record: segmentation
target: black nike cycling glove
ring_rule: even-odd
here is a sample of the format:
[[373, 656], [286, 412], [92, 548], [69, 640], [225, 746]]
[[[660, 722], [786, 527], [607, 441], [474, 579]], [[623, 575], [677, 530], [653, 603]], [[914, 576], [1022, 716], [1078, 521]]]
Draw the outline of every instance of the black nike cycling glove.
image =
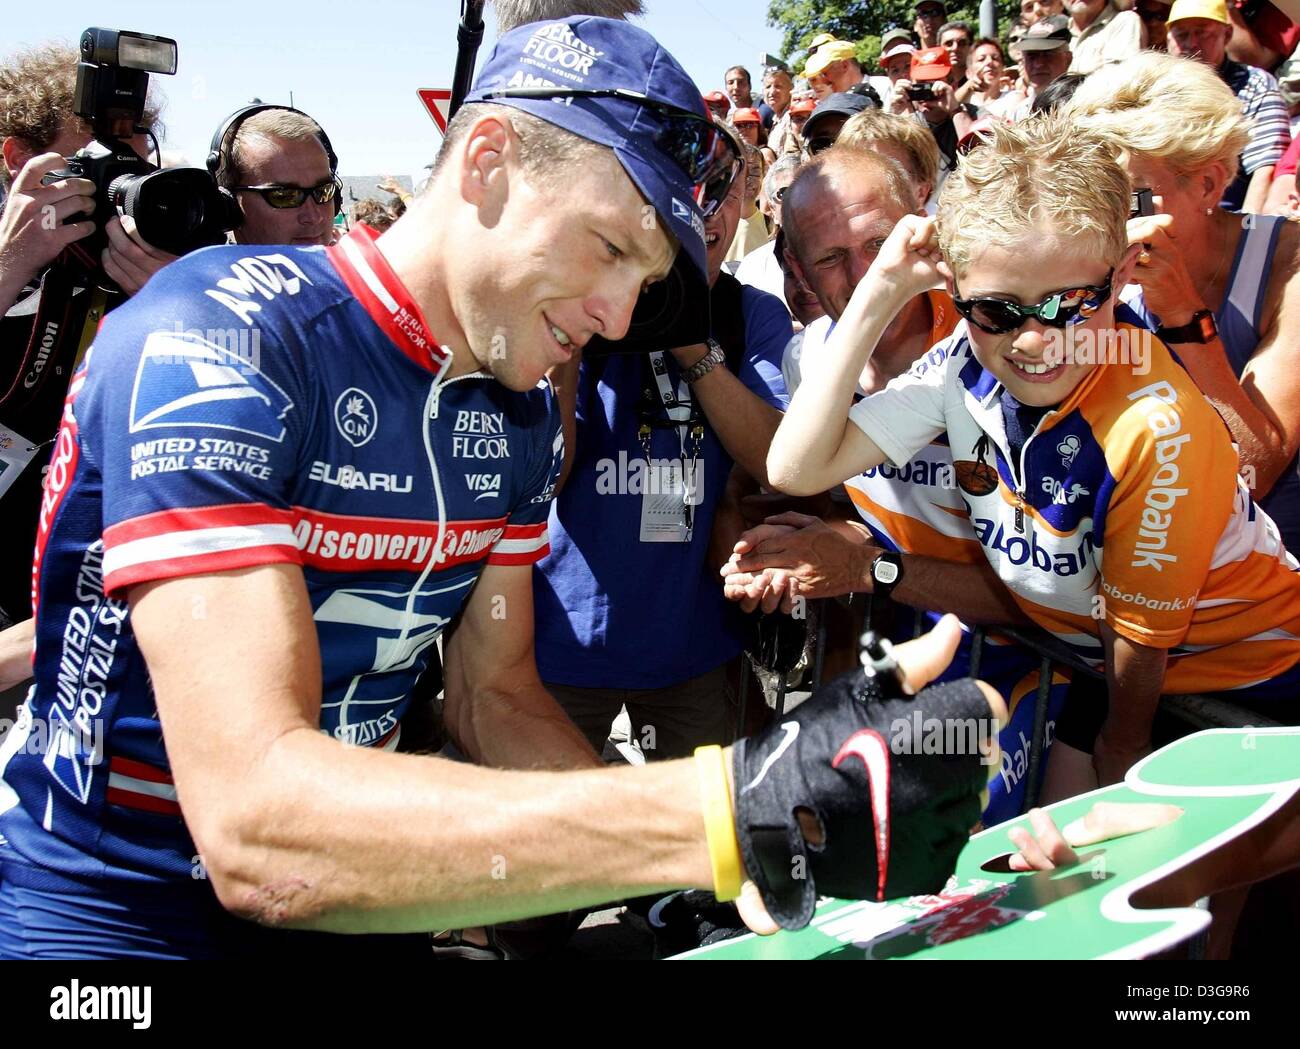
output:
[[[835, 679], [784, 719], [734, 747], [737, 834], [746, 870], [758, 886], [771, 917], [784, 928], [797, 930], [811, 921], [817, 895], [879, 900], [941, 891], [980, 813], [979, 797], [990, 775], [976, 744], [996, 737], [997, 725], [984, 695], [970, 678], [928, 687], [914, 697], [905, 697], [893, 681], [857, 670]], [[807, 808], [821, 825], [820, 844], [806, 841], [795, 813]]]

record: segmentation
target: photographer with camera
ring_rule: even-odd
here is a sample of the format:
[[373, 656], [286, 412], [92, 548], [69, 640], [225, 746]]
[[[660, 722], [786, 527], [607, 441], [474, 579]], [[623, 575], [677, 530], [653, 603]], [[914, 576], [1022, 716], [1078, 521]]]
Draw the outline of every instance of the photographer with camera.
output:
[[[68, 271], [54, 266], [73, 246], [83, 247], [90, 239], [102, 245], [88, 257], [89, 264], [128, 295], [138, 291], [152, 275], [177, 257], [144, 241], [131, 215], [112, 215], [97, 235], [96, 196], [101, 189], [92, 178], [59, 176], [70, 158], [95, 140], [89, 120], [75, 112], [79, 53], [66, 45], [50, 44], [14, 55], [0, 69], [0, 178], [7, 192], [0, 216], [0, 429], [10, 436], [0, 486], [8, 542], [0, 553], [0, 628], [31, 615], [31, 552], [35, 542], [42, 478], [78, 350], [76, 316], [91, 295], [91, 275], [65, 280]], [[157, 104], [145, 106], [127, 144], [143, 157], [148, 153], [147, 134], [158, 124]]]
[[[94, 139], [88, 124], [72, 112], [78, 57], [76, 49], [52, 43], [17, 55], [0, 68], [0, 144], [4, 161], [0, 176], [5, 186], [5, 204], [0, 216], [0, 312], [7, 313], [65, 247], [93, 233], [94, 185], [84, 178], [64, 178], [45, 185], [41, 180], [65, 166], [65, 160]], [[150, 276], [177, 256], [155, 249], [142, 239], [130, 218], [114, 217], [107, 224], [108, 243], [99, 256], [105, 272], [128, 294], [138, 290]], [[159, 118], [156, 106], [145, 109], [143, 128], [128, 141], [142, 157], [149, 152], [147, 133], [153, 130]], [[77, 214], [88, 218], [65, 225], [65, 220]], [[12, 346], [10, 331], [6, 330], [5, 346]]]
[[956, 166], [959, 142], [969, 129], [976, 116], [975, 108], [957, 100], [955, 93], [947, 81], [952, 68], [948, 52], [942, 47], [931, 47], [916, 52], [912, 55], [909, 78], [895, 81], [886, 111], [900, 115], [910, 116], [925, 123], [933, 135], [943, 158], [936, 193], [949, 172]]
[[257, 104], [239, 109], [228, 117], [214, 135], [207, 165], [222, 190], [232, 195], [237, 204], [240, 221], [233, 234], [236, 243], [257, 244], [329, 245], [335, 241], [334, 219], [342, 207], [342, 183], [337, 174], [338, 159], [322, 127], [308, 115], [285, 105]]

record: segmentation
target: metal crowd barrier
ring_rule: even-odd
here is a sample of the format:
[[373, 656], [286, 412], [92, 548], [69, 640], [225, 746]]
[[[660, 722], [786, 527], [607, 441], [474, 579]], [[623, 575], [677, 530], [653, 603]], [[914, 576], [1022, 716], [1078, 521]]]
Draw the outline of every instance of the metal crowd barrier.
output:
[[[1035, 628], [998, 626], [996, 632], [1041, 655], [1038, 679], [1023, 812], [1037, 804], [1046, 740], [1047, 721], [1054, 667], [1059, 666], [1095, 679], [1104, 679], [1104, 675], [1085, 663], [1067, 646], [1051, 635]], [[1159, 708], [1186, 724], [1194, 731], [1218, 727], [1277, 727], [1279, 722], [1216, 696], [1185, 694], [1162, 696]], [[822, 684], [827, 632], [826, 602], [830, 599], [809, 602], [810, 637], [805, 647], [805, 659], [796, 670], [777, 676], [774, 705], [776, 718], [783, 715], [790, 685], [797, 675], [807, 674], [807, 687], [814, 692]], [[750, 680], [757, 680], [757, 672], [747, 652], [741, 674], [739, 701], [739, 726], [745, 726]], [[970, 666], [971, 677], [978, 677], [988, 628], [974, 629]], [[914, 637], [922, 632], [925, 617], [918, 613], [914, 615]]]

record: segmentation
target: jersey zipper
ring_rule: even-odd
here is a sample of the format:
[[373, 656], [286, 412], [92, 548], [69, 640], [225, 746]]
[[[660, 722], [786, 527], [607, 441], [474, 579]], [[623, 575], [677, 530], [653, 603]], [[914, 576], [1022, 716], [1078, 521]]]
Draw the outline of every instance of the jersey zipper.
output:
[[[1027, 506], [1026, 475], [1026, 457], [1029, 446], [1042, 430], [1046, 422], [1058, 412], [1054, 409], [1043, 416], [1033, 432], [1025, 441], [1021, 448], [1019, 474], [1014, 478], [1016, 482], [1014, 525], [1017, 533], [1026, 534], [1025, 518]], [[1016, 465], [1009, 453], [1009, 443], [1001, 447], [1014, 474]]]
[[1025, 534], [1026, 481], [1025, 454], [1032, 439], [1031, 435], [1025, 442], [1021, 449], [1020, 462], [1020, 468], [1017, 480], [1015, 515], [1014, 521], [1017, 532], [1021, 534]]
[[441, 394], [444, 388], [450, 384], [472, 379], [485, 379], [492, 378], [491, 374], [485, 371], [477, 371], [443, 380], [436, 380], [430, 401], [430, 408], [429, 419], [438, 419]]
[[434, 490], [438, 517], [438, 530], [429, 562], [423, 568], [413, 588], [409, 593], [398, 641], [399, 646], [405, 644], [415, 618], [414, 606], [420, 590], [436, 565], [444, 544], [447, 524], [445, 503], [442, 496], [439, 470], [433, 448], [433, 440], [429, 430], [429, 422], [438, 420], [441, 393], [444, 388], [453, 383], [476, 378], [491, 378], [490, 372], [476, 371], [452, 378], [444, 379], [440, 375], [435, 377], [428, 395], [423, 438]]

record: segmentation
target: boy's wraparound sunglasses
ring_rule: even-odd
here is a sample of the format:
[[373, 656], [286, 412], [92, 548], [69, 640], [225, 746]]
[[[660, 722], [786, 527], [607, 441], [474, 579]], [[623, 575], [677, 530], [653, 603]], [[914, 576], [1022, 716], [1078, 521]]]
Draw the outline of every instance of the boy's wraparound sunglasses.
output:
[[1104, 284], [1096, 286], [1076, 286], [1053, 293], [1035, 305], [1021, 305], [993, 297], [976, 297], [965, 299], [955, 296], [953, 302], [959, 313], [978, 328], [990, 334], [1005, 334], [1019, 329], [1028, 319], [1033, 318], [1050, 327], [1063, 328], [1086, 321], [1108, 300], [1112, 293], [1113, 269], [1108, 274]]
[[323, 204], [332, 202], [342, 191], [342, 181], [334, 174], [312, 187], [301, 187], [296, 185], [273, 183], [251, 186], [235, 186], [233, 190], [258, 193], [269, 206], [276, 209], [289, 209], [301, 207], [309, 195], [316, 203]]
[[669, 157], [681, 168], [695, 187], [697, 204], [706, 218], [713, 214], [727, 197], [731, 184], [741, 167], [741, 157], [730, 137], [709, 118], [689, 110], [651, 98], [639, 92], [621, 88], [594, 89], [537, 87], [506, 89], [488, 92], [483, 97], [485, 101], [497, 98], [565, 99], [570, 98], [615, 98], [634, 103], [652, 111], [661, 125], [653, 137], [656, 148]]

